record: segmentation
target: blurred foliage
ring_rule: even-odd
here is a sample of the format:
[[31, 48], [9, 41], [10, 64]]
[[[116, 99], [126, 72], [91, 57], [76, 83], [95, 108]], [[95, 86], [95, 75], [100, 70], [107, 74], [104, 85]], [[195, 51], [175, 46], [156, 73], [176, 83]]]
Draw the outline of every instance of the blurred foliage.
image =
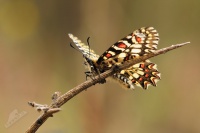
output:
[[[36, 0], [0, 0], [0, 64], [1, 111], [0, 110], [1, 123], [0, 132], [11, 133], [20, 133], [25, 131], [40, 114], [27, 105], [27, 101], [35, 101], [41, 103], [50, 104], [51, 101], [50, 96], [56, 91], [66, 92], [85, 80], [84, 70], [82, 55], [69, 46], [70, 40], [66, 33], [72, 33], [77, 36], [84, 42], [90, 36], [90, 40], [91, 46], [98, 54], [102, 53], [115, 42], [135, 29], [145, 26], [153, 26], [158, 30], [161, 40], [158, 47], [165, 47], [170, 45], [187, 41], [191, 41], [191, 44], [151, 60], [158, 64], [159, 69], [162, 74], [162, 79], [156, 88], [152, 87], [146, 91], [138, 88], [134, 91], [124, 91], [118, 84], [111, 82], [101, 85], [95, 85], [74, 98], [62, 107], [62, 111], [51, 118], [39, 129], [38, 133], [46, 132], [51, 133], [66, 133], [70, 132], [77, 133], [83, 132], [88, 133], [114, 133], [119, 132], [128, 133], [132, 132], [147, 133], [175, 133], [179, 132], [184, 133], [200, 133], [200, 113], [200, 86], [199, 82], [200, 65], [199, 26], [200, 0], [179, 0], [175, 1], [171, 0], [165, 1], [153, 0], [149, 1], [129, 0], [118, 1], [108, 0], [95, 1], [89, 0], [70, 0], [66, 1], [62, 0], [57, 1], [51, 0], [46, 1]], [[17, 109], [18, 113], [25, 111], [27, 113], [8, 127], [4, 127], [10, 119], [13, 120], [18, 114], [11, 114]]]

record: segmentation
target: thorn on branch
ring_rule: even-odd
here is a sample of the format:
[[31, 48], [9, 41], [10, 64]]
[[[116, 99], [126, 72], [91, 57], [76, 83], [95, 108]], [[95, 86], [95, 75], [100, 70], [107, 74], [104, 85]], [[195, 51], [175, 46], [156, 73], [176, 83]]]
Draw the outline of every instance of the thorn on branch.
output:
[[61, 95], [61, 92], [54, 92], [54, 93], [51, 98], [54, 103]]

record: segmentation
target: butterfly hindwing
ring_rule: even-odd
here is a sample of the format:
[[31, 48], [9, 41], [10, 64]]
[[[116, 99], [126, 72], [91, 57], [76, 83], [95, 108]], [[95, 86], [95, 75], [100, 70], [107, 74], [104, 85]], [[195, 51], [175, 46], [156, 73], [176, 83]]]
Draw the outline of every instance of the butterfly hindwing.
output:
[[123, 82], [123, 85], [127, 88], [134, 89], [134, 88], [133, 84], [137, 86], [141, 87], [145, 89], [147, 89], [150, 84], [154, 86], [156, 86], [157, 81], [160, 79], [160, 73], [158, 72], [156, 64], [152, 63], [148, 60], [144, 61], [146, 62], [142, 62], [134, 65], [126, 69], [122, 70], [118, 73], [115, 74], [111, 77], [120, 82]]

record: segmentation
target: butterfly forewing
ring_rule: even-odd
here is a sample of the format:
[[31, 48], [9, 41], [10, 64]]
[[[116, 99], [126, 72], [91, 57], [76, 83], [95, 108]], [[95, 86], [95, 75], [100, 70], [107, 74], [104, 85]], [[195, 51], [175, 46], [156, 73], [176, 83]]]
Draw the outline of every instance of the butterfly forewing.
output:
[[120, 40], [113, 45], [101, 55], [97, 61], [97, 65], [99, 65], [103, 72], [104, 71], [111, 68], [110, 67], [115, 64], [119, 64], [123, 63], [123, 62], [136, 57], [145, 55], [146, 54], [154, 51], [157, 49], [157, 45], [159, 40], [159, 37], [157, 31], [152, 27], [144, 27], [137, 30], [125, 37]]
[[90, 59], [92, 60], [96, 60], [100, 57], [96, 54], [95, 53], [92, 49], [90, 49], [88, 45], [85, 45], [85, 44], [80, 41], [82, 40], [80, 40], [72, 34], [68, 33], [70, 34], [68, 34], [69, 36], [77, 47], [82, 53], [85, 57]]

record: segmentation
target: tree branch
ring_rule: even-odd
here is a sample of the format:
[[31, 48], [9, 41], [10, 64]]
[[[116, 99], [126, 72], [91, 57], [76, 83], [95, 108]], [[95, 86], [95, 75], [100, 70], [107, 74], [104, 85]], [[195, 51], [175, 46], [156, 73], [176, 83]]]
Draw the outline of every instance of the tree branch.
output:
[[[116, 66], [109, 70], [97, 76], [92, 80], [91, 79], [86, 81], [82, 83], [76, 87], [70, 90], [64, 94], [60, 96], [57, 96], [56, 99], [52, 99], [54, 100], [52, 104], [49, 107], [48, 105], [48, 110], [45, 110], [43, 114], [39, 116], [36, 121], [32, 124], [26, 132], [27, 133], [35, 133], [38, 129], [48, 118], [53, 116], [53, 114], [58, 112], [61, 110], [60, 107], [75, 96], [84, 90], [85, 90], [95, 84], [110, 76], [119, 71], [127, 68], [133, 65], [141, 62], [148, 59], [158, 55], [163, 54], [169, 51], [183, 46], [190, 43], [191, 42], [187, 42], [179, 44], [178, 44], [163, 48], [154, 52], [132, 60], [128, 61], [121, 65], [120, 66]], [[33, 104], [35, 104], [34, 101]], [[30, 105], [33, 106], [35, 105]]]

